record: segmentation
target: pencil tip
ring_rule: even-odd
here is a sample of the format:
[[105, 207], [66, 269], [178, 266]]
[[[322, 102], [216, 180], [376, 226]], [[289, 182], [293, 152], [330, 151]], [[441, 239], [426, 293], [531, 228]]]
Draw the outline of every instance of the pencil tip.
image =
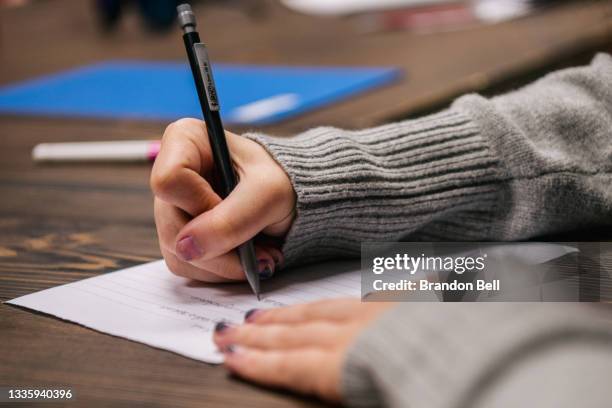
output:
[[256, 293], [257, 300], [260, 301], [261, 299], [261, 297], [259, 293]]

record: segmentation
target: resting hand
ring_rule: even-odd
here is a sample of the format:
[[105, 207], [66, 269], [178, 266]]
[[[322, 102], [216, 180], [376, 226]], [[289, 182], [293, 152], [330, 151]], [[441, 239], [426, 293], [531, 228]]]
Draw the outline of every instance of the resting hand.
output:
[[259, 310], [248, 313], [243, 325], [235, 326], [224, 323], [217, 324], [214, 337], [215, 344], [225, 353], [225, 366], [232, 372], [248, 380], [264, 385], [289, 389], [306, 394], [313, 394], [329, 401], [339, 402], [340, 398], [340, 375], [343, 361], [349, 346], [368, 323], [385, 310], [391, 307], [392, 303], [363, 303], [356, 299], [336, 299], [275, 309]]
[[[226, 131], [227, 142], [239, 181], [237, 188], [223, 201], [214, 190], [214, 164], [204, 122], [194, 119], [182, 119], [168, 126], [163, 137], [160, 152], [153, 167], [151, 178], [151, 187], [155, 196], [155, 218], [161, 251], [170, 270], [177, 275], [203, 281], [214, 282], [245, 279], [238, 257], [233, 249], [260, 233], [273, 238], [282, 238], [290, 228], [294, 216], [295, 196], [290, 180], [278, 163], [257, 143]], [[259, 263], [260, 277], [269, 277], [283, 260], [277, 246], [268, 242], [256, 242], [256, 252]]]

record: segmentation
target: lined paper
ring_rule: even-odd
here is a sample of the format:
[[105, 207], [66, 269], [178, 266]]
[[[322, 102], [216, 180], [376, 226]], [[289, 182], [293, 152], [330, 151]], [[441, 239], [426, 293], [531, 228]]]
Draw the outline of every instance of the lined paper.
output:
[[360, 296], [360, 281], [359, 262], [337, 262], [301, 268], [279, 273], [275, 278], [262, 283], [262, 301], [257, 301], [247, 284], [204, 284], [173, 275], [161, 260], [102, 275], [17, 298], [7, 303], [49, 314], [106, 333], [177, 353], [194, 359], [211, 363], [221, 363], [223, 358], [212, 342], [213, 325], [222, 320], [237, 323], [243, 322], [245, 312], [253, 308], [266, 308], [288, 305], [333, 297]]

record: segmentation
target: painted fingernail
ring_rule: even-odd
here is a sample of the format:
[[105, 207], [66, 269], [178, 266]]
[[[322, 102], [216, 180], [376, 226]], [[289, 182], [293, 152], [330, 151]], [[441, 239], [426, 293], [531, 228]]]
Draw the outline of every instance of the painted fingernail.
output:
[[259, 275], [260, 279], [265, 280], [270, 278], [273, 276], [274, 272], [268, 260], [259, 260]]
[[215, 333], [219, 334], [223, 334], [225, 332], [229, 329], [233, 327], [233, 325], [223, 321], [221, 321], [217, 323], [214, 328]]
[[253, 322], [255, 319], [257, 315], [261, 314], [262, 310], [260, 309], [250, 309], [245, 313], [245, 317], [244, 318], [245, 322]]
[[183, 261], [190, 261], [199, 258], [203, 255], [203, 251], [197, 243], [191, 236], [188, 236], [183, 238], [179, 241], [176, 246], [177, 253]]
[[268, 266], [267, 265], [261, 273], [260, 271], [260, 278], [261, 280], [265, 280], [270, 279], [273, 275], [274, 273], [272, 269]]

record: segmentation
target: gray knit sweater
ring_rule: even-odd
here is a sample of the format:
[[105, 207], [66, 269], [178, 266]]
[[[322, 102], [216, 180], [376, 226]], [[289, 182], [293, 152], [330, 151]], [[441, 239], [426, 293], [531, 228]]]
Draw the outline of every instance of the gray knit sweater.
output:
[[[274, 138], [257, 134], [246, 135], [262, 144], [285, 169], [297, 194], [297, 216], [283, 248], [288, 264], [306, 263], [332, 257], [359, 256], [361, 241], [432, 240], [519, 240], [581, 227], [612, 225], [612, 57], [600, 53], [589, 66], [559, 71], [512, 93], [487, 100], [475, 94], [459, 98], [449, 109], [430, 116], [357, 131], [318, 127], [292, 138]], [[532, 406], [545, 407], [612, 407], [612, 324], [580, 305], [535, 304], [404, 304], [390, 310], [363, 332], [349, 351], [343, 371], [343, 397], [350, 406], [435, 407], [499, 407]]]

